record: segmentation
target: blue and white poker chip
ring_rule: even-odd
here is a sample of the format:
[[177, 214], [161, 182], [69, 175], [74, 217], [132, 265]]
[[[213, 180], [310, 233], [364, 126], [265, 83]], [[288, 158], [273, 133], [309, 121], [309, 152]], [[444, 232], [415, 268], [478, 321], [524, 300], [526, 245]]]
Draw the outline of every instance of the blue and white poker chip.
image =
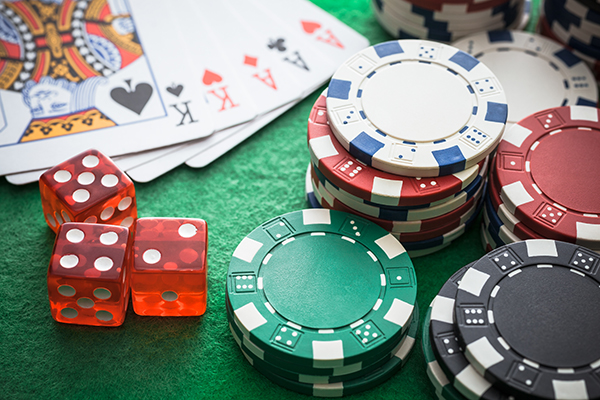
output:
[[503, 133], [507, 118], [508, 108], [504, 91], [492, 71], [474, 57], [451, 46], [428, 41], [414, 40], [401, 40], [381, 43], [357, 53], [343, 64], [334, 75], [329, 86], [327, 101], [327, 111], [332, 130], [339, 141], [357, 159], [378, 169], [405, 176], [429, 177], [451, 174], [473, 166], [484, 158], [495, 148]]

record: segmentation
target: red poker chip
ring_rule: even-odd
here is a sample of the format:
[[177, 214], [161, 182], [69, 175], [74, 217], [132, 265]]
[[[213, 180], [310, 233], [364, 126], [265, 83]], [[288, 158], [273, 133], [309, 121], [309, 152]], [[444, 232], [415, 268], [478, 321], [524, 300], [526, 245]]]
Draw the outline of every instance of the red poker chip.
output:
[[528, 116], [506, 131], [497, 149], [496, 164], [496, 175], [501, 201], [514, 216], [534, 231], [545, 237], [579, 244], [600, 251], [600, 180], [597, 175], [600, 170], [600, 113], [598, 108], [582, 106], [566, 106], [545, 110]]
[[508, 209], [503, 204], [499, 194], [498, 183], [495, 172], [495, 161], [494, 159], [488, 181], [488, 195], [491, 201], [492, 206], [504, 224], [504, 226], [522, 240], [535, 239], [544, 239], [544, 237], [539, 235], [524, 224], [508, 211]]
[[308, 145], [312, 161], [330, 182], [349, 193], [372, 203], [387, 207], [427, 205], [436, 201], [448, 198], [466, 188], [477, 176], [485, 161], [481, 161], [478, 165], [456, 174], [432, 178], [422, 178], [406, 177], [384, 172], [363, 164], [356, 160], [337, 140], [328, 124], [326, 106], [326, 96], [321, 95], [311, 110], [308, 123]]
[[419, 221], [395, 221], [385, 220], [369, 216], [359, 212], [345, 204], [328, 191], [319, 181], [311, 166], [311, 178], [315, 196], [322, 207], [339, 211], [347, 212], [369, 220], [377, 224], [390, 232], [395, 236], [405, 242], [409, 242], [426, 240], [437, 237], [449, 232], [463, 224], [470, 218], [477, 207], [477, 204], [482, 195], [483, 184], [475, 195], [462, 205], [451, 212], [435, 218]]

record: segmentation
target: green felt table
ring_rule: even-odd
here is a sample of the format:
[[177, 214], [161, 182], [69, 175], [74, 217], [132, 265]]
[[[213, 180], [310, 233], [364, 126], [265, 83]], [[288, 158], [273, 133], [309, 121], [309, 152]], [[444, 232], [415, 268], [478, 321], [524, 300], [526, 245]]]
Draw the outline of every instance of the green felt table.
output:
[[[304, 179], [309, 156], [306, 144], [306, 123], [311, 107], [321, 90], [317, 91], [236, 148], [206, 168], [196, 169], [183, 166], [150, 183], [136, 185], [139, 217], [189, 217], [206, 219], [209, 229], [208, 276], [208, 303], [205, 315], [198, 318], [137, 317], [130, 305], [124, 325], [117, 328], [103, 328], [58, 324], [50, 316], [46, 280], [46, 272], [55, 236], [43, 220], [38, 185], [12, 186], [2, 179], [0, 183], [0, 398], [29, 399], [135, 398], [144, 399], [180, 398], [246, 398], [279, 399], [308, 398], [274, 385], [247, 363], [229, 332], [225, 308], [225, 279], [230, 258], [238, 243], [258, 225], [278, 215], [307, 207], [304, 195]], [[458, 268], [484, 255], [477, 224], [444, 251], [414, 260], [418, 281], [418, 301], [424, 311], [447, 278]], [[352, 397], [358, 399], [394, 398], [399, 400], [436, 398], [426, 374], [426, 367], [419, 338], [405, 367], [391, 379], [375, 389]], [[320, 6], [376, 43], [390, 39], [374, 18], [367, 0], [313, 0]]]

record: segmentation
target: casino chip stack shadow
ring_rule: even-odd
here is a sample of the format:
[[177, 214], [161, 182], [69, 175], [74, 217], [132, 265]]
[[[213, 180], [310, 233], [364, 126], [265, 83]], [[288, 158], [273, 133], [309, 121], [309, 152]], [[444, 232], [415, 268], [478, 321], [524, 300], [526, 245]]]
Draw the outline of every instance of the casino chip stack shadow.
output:
[[600, 399], [600, 384], [597, 373], [600, 356], [600, 346], [597, 339], [600, 328], [600, 316], [594, 305], [600, 301], [599, 281], [600, 256], [587, 248], [569, 243], [545, 239], [532, 239], [502, 246], [456, 272], [441, 288], [427, 311], [422, 332], [422, 348], [427, 364], [427, 373], [439, 400], [486, 399]]
[[494, 150], [505, 128], [508, 112], [504, 90], [492, 71], [474, 57], [451, 46], [429, 41], [401, 40], [378, 44], [358, 53], [345, 62], [334, 75], [326, 92], [318, 99], [311, 112], [308, 124], [308, 144], [311, 160], [307, 174], [307, 195], [314, 206], [353, 213], [379, 225], [399, 239], [412, 257], [426, 255], [446, 247], [463, 233], [474, 221], [482, 204], [490, 153]]
[[320, 397], [341, 397], [373, 388], [393, 376], [405, 363], [414, 345], [419, 323], [419, 313], [416, 301], [417, 285], [415, 272], [410, 258], [401, 244], [390, 234], [375, 223], [348, 213], [325, 209], [306, 209], [285, 214], [266, 222], [247, 235], [235, 249], [228, 270], [226, 284], [226, 306], [230, 329], [244, 356], [251, 365], [276, 384], [297, 392]]
[[531, 12], [531, 0], [485, 0], [479, 1], [449, 0], [371, 0], [371, 7], [380, 25], [393, 37], [401, 39], [428, 39], [443, 42], [450, 42], [481, 31], [511, 29], [520, 30], [526, 28]]

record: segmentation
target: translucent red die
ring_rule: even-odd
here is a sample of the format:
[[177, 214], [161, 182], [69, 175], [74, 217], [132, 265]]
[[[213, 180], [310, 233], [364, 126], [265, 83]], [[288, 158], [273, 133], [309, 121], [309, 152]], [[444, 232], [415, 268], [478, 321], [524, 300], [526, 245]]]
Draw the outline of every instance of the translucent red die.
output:
[[133, 259], [131, 273], [132, 300], [134, 311], [140, 315], [165, 316], [195, 316], [202, 315], [206, 309], [207, 246], [208, 246], [207, 227], [206, 221], [199, 219], [152, 218], [141, 218], [136, 221], [133, 248]]
[[46, 221], [52, 230], [57, 232], [60, 225], [66, 222], [81, 222], [120, 225], [127, 227], [131, 226], [137, 217], [137, 209], [133, 182], [114, 164], [110, 158], [95, 150], [88, 150], [48, 170], [41, 176], [39, 181], [42, 205]]
[[118, 326], [123, 323], [127, 308], [129, 293], [128, 271], [131, 260], [130, 246], [132, 240], [128, 228], [101, 224], [75, 223], [65, 223], [59, 228], [50, 262], [47, 278], [49, 299], [52, 317], [59, 322], [84, 325], [107, 326]]

